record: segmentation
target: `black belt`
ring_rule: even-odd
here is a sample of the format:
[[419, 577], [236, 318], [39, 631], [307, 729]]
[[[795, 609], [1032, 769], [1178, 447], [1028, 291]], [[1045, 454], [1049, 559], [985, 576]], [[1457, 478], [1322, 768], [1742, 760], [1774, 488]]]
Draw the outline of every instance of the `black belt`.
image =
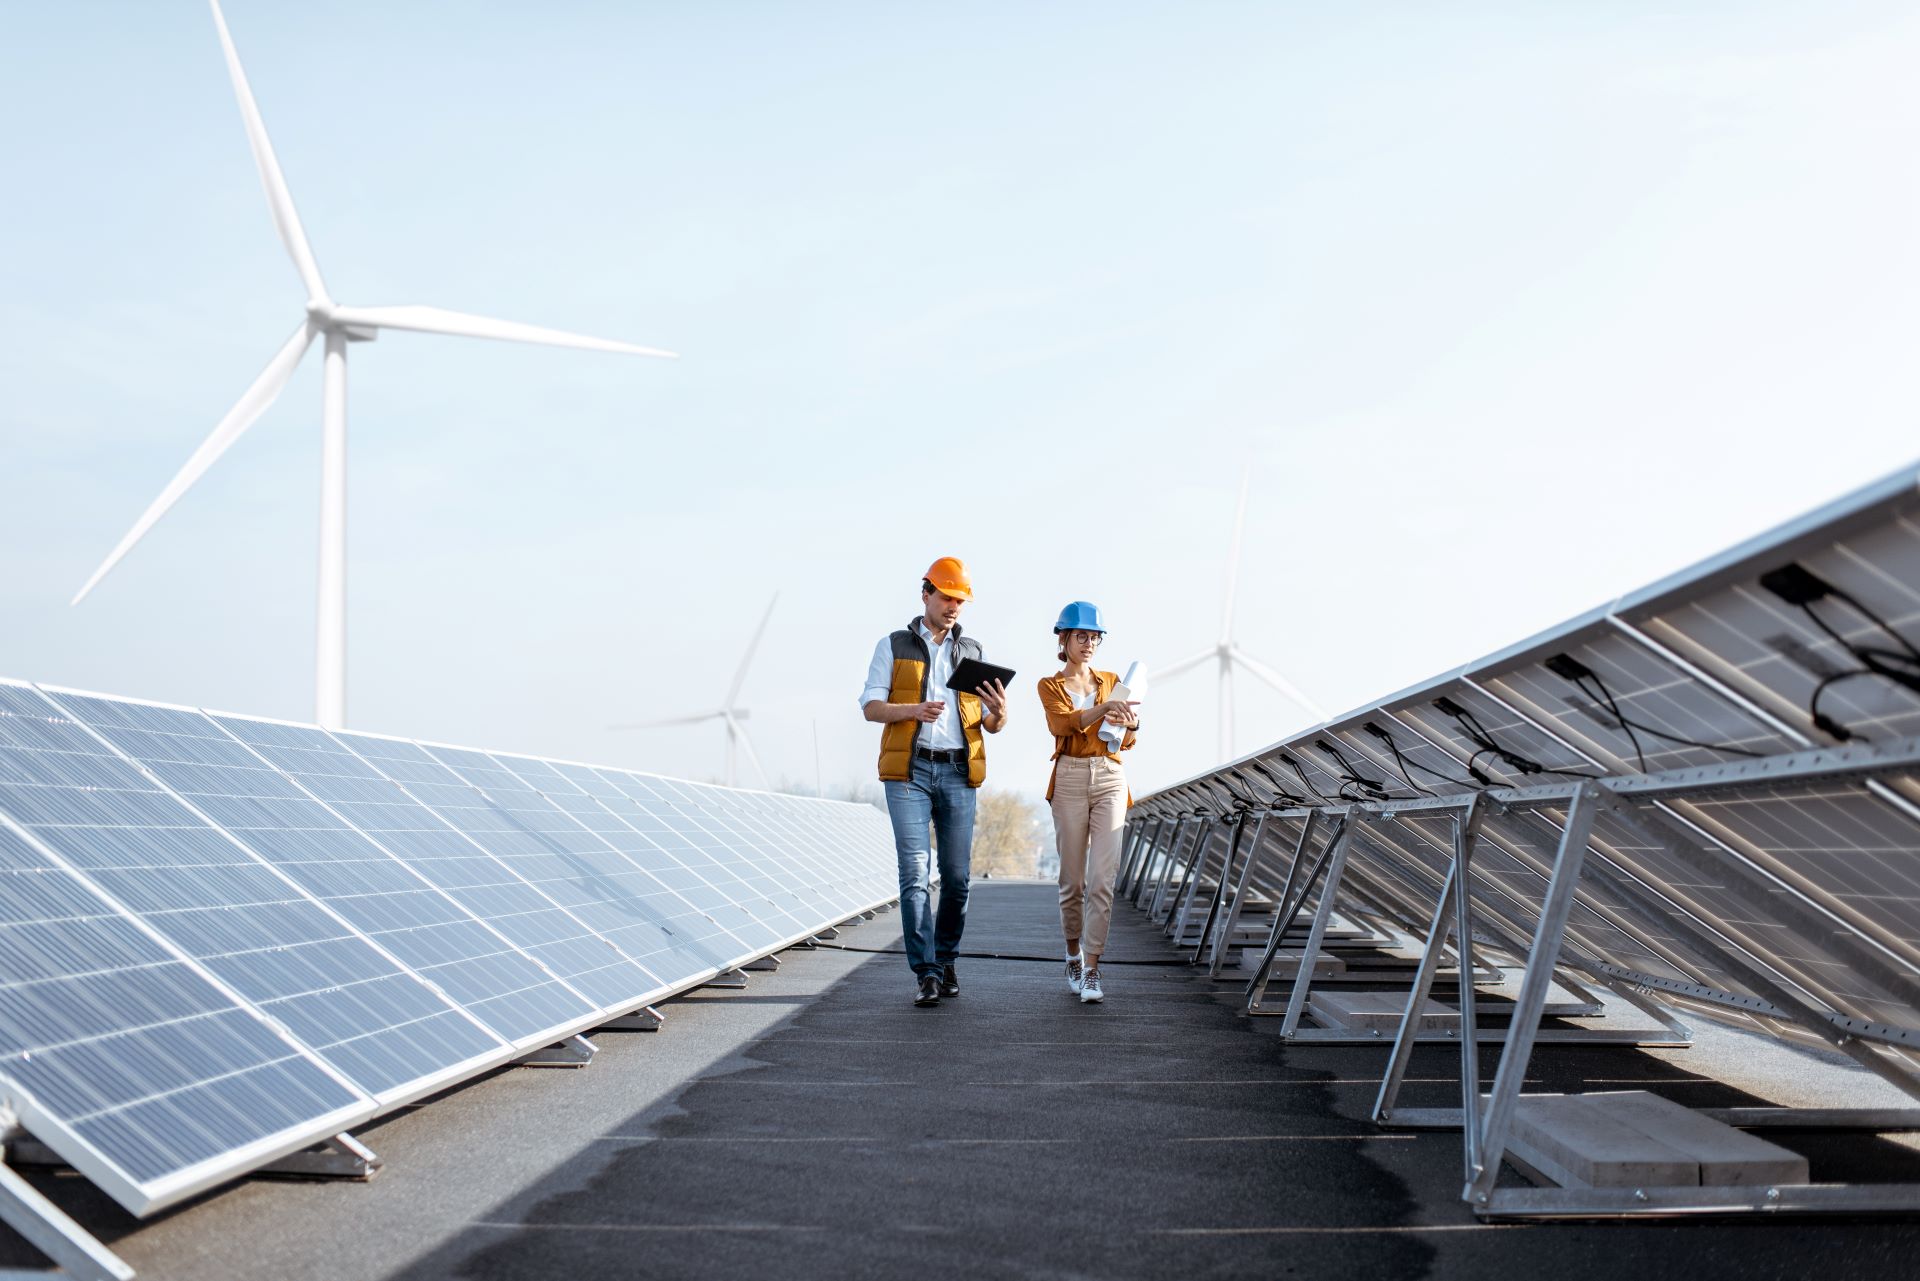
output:
[[916, 747], [914, 753], [915, 757], [937, 763], [958, 764], [966, 761], [966, 748], [936, 750]]

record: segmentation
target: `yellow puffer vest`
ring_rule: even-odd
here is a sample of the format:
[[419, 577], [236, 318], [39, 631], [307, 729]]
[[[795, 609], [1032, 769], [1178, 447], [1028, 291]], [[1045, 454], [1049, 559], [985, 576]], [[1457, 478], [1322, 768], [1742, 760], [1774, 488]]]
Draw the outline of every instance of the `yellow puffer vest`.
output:
[[[926, 702], [931, 651], [913, 624], [890, 635], [893, 661], [888, 702], [894, 704]], [[910, 720], [888, 723], [883, 729], [878, 766], [881, 781], [906, 781], [910, 776], [913, 752], [921, 723]], [[967, 782], [976, 789], [983, 784], [986, 772], [982, 701], [974, 694], [955, 693], [967, 755]], [[980, 643], [962, 636], [957, 624], [951, 631], [955, 666], [964, 658], [983, 659]]]

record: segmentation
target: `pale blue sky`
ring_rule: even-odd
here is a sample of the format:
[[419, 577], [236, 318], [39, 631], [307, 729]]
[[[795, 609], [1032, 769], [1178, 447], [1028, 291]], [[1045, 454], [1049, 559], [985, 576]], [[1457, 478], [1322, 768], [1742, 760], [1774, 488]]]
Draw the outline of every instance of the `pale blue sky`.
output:
[[[1065, 599], [1094, 598], [1111, 616], [1110, 663], [1175, 661], [1213, 641], [1238, 462], [1255, 463], [1238, 639], [1332, 707], [1350, 706], [1512, 641], [1858, 485], [1918, 455], [1920, 16], [1899, 3], [1289, 4], [520, 4], [231, 1], [227, 14], [323, 270], [344, 303], [423, 302], [680, 349], [678, 364], [395, 333], [353, 353], [350, 723], [370, 729], [708, 777], [721, 767], [719, 728], [615, 735], [606, 724], [715, 705], [770, 593], [785, 593], [745, 694], [772, 773], [811, 782], [817, 720], [829, 786], [871, 778], [875, 733], [853, 706], [872, 641], [915, 611], [917, 574], [938, 553], [967, 557], [981, 592], [968, 623], [1022, 678], [1019, 724], [993, 747], [994, 780], [1037, 792], [1049, 752], [1026, 679], [1054, 669], [1048, 627]], [[0, 240], [0, 674], [297, 719], [310, 719], [319, 382], [313, 356], [280, 402], [81, 608], [65, 602], [297, 323], [302, 293], [270, 226], [204, 4], [71, 0], [0, 16], [0, 117], [8, 121]], [[1202, 769], [1215, 755], [1211, 673], [1158, 690], [1133, 770], [1136, 792]], [[1272, 741], [1300, 718], [1243, 679], [1237, 748]]]

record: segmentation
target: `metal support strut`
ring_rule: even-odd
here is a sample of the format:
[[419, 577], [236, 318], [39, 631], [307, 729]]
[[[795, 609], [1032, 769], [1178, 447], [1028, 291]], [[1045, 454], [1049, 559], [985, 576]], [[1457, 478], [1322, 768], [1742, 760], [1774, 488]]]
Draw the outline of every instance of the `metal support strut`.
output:
[[[60, 1274], [81, 1281], [131, 1281], [135, 1270], [105, 1247], [7, 1165], [0, 1163], [0, 1219], [58, 1267]], [[33, 1276], [28, 1271], [6, 1275]]]
[[560, 1043], [534, 1051], [519, 1060], [520, 1065], [534, 1067], [565, 1067], [574, 1068], [588, 1066], [597, 1049], [585, 1036], [575, 1035]]

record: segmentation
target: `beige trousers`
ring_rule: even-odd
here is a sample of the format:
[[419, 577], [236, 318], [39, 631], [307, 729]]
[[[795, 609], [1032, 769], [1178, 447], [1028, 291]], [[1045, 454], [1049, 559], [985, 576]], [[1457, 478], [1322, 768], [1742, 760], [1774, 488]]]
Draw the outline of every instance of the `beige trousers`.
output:
[[1126, 812], [1127, 787], [1121, 763], [1104, 757], [1062, 757], [1057, 760], [1051, 804], [1059, 862], [1060, 907], [1064, 937], [1080, 939], [1083, 953], [1101, 954], [1105, 951]]

